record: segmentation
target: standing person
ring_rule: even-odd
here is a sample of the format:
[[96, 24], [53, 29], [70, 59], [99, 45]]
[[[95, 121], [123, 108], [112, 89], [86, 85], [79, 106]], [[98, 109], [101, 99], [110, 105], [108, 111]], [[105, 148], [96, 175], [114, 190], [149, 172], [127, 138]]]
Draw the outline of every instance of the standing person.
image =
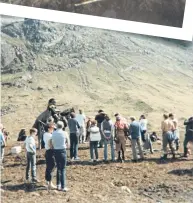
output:
[[54, 130], [54, 123], [52, 124], [50, 123], [46, 129], [46, 131], [43, 136], [44, 141], [45, 145], [46, 153], [45, 152], [46, 163], [46, 167], [45, 178], [47, 182], [48, 188], [49, 189], [56, 189], [56, 186], [53, 185], [52, 180], [52, 173], [55, 166], [54, 151], [51, 145], [52, 134]]
[[148, 121], [144, 115], [141, 115], [139, 121], [140, 121], [141, 129], [141, 137], [143, 142], [147, 141], [145, 139], [145, 135], [147, 131], [147, 127]]
[[184, 143], [184, 157], [188, 157], [188, 147], [187, 147], [189, 142], [193, 142], [193, 116], [191, 117], [187, 120], [184, 121], [184, 125], [186, 126], [185, 138], [184, 141], [183, 145]]
[[25, 141], [25, 145], [27, 153], [27, 159], [26, 176], [26, 182], [28, 183], [30, 182], [29, 177], [29, 172], [31, 167], [32, 182], [38, 182], [36, 178], [36, 150], [35, 137], [37, 134], [37, 129], [33, 128], [31, 129], [30, 130], [30, 135], [28, 136], [27, 137]]
[[3, 165], [4, 153], [4, 149], [6, 145], [6, 143], [2, 130], [3, 130], [3, 126], [0, 122], [0, 134], [1, 148], [1, 152], [0, 161], [1, 169], [3, 169]]
[[67, 153], [66, 149], [70, 144], [69, 138], [67, 132], [63, 131], [64, 124], [62, 121], [58, 121], [57, 124], [57, 130], [53, 132], [52, 137], [52, 141], [51, 141], [54, 151], [57, 168], [57, 189], [65, 192], [69, 190], [67, 188], [66, 185], [66, 171]]
[[85, 143], [86, 137], [86, 130], [85, 125], [86, 121], [86, 117], [82, 110], [79, 110], [79, 114], [76, 115], [76, 119], [78, 122], [80, 127], [79, 134], [79, 143]]
[[173, 158], [175, 158], [174, 140], [174, 136], [173, 132], [175, 128], [174, 129], [174, 125], [172, 121], [170, 120], [168, 115], [164, 114], [163, 117], [164, 119], [161, 124], [162, 136], [163, 144], [163, 148], [164, 154], [162, 158], [163, 159], [167, 159], [167, 144], [169, 144], [169, 146], [173, 155]]
[[98, 145], [99, 148], [103, 148], [104, 143], [104, 139], [103, 135], [101, 131], [101, 124], [104, 120], [105, 118], [105, 114], [103, 110], [99, 110], [97, 116], [96, 114], [95, 119], [97, 122], [97, 126], [99, 127], [101, 135], [101, 139], [99, 143], [99, 147]]
[[144, 157], [144, 156], [141, 145], [141, 134], [142, 128], [141, 130], [141, 125], [140, 123], [136, 121], [135, 117], [130, 117], [131, 123], [130, 122], [129, 132], [131, 136], [131, 143], [132, 147], [133, 161], [136, 162], [137, 162], [138, 158], [137, 153], [136, 145], [138, 146], [140, 157], [143, 161]]
[[119, 114], [121, 113], [117, 113], [114, 115], [116, 119], [117, 115], [122, 121], [122, 123], [123, 121], [126, 125], [127, 123], [126, 117], [125, 119], [124, 117]]
[[114, 147], [114, 128], [113, 123], [110, 119], [108, 115], [106, 115], [104, 120], [101, 125], [101, 131], [103, 135], [104, 139], [104, 160], [107, 161], [108, 155], [108, 144], [110, 144], [111, 148], [111, 160], [113, 161], [115, 160]]
[[[120, 113], [116, 113], [114, 116], [115, 116], [115, 120], [117, 116], [118, 117], [122, 120], [120, 121], [124, 123], [128, 126], [127, 119], [120, 115]], [[124, 131], [125, 135], [125, 136], [129, 138], [128, 136], [128, 132], [126, 131]]]
[[[118, 161], [124, 162], [125, 158], [126, 143], [126, 139], [125, 132], [128, 128], [126, 124], [125, 125], [125, 121], [124, 123], [119, 116], [116, 117], [115, 128], [115, 138], [116, 146], [116, 150], [118, 153]], [[121, 153], [122, 151], [122, 155], [121, 157]]]
[[89, 129], [88, 130], [90, 133], [90, 154], [91, 162], [93, 162], [94, 158], [94, 152], [95, 154], [96, 161], [98, 161], [98, 143], [101, 139], [100, 129], [97, 127], [97, 123], [95, 120], [91, 122], [91, 125]]
[[174, 139], [174, 141], [176, 146], [176, 152], [177, 150], [178, 152], [180, 139], [179, 134], [178, 122], [177, 118], [175, 118], [174, 114], [170, 113], [169, 115], [169, 119], [173, 122], [174, 126], [174, 132], [173, 130], [174, 136], [175, 141]]
[[79, 160], [78, 153], [78, 146], [79, 136], [79, 132], [80, 126], [77, 120], [76, 121], [76, 117], [75, 113], [71, 113], [71, 117], [68, 121], [68, 125], [70, 133], [70, 144], [71, 142], [70, 149], [70, 156], [71, 160]]
[[86, 123], [86, 141], [88, 141], [90, 136], [90, 131], [89, 130], [91, 126], [92, 122], [91, 123], [91, 118], [89, 117]]

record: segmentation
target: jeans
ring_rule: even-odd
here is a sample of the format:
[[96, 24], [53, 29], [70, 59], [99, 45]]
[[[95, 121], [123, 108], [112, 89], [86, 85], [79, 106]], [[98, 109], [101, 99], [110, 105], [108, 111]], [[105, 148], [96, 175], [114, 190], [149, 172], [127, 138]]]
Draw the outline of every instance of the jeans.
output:
[[46, 168], [45, 177], [46, 181], [51, 181], [52, 177], [52, 173], [55, 166], [54, 151], [55, 150], [50, 149], [48, 150], [46, 150], [46, 155], [45, 153], [46, 161]]
[[137, 155], [137, 151], [136, 146], [137, 145], [139, 150], [140, 156], [143, 160], [144, 156], [144, 155], [142, 150], [140, 137], [136, 139], [132, 139], [131, 143], [132, 145], [133, 160], [137, 160], [138, 159]]
[[167, 144], [169, 144], [169, 146], [173, 155], [175, 154], [174, 141], [174, 136], [172, 132], [170, 131], [163, 133], [162, 137], [163, 135], [162, 143], [163, 141], [162, 145], [163, 143], [163, 149], [164, 155], [167, 155]]
[[104, 160], [106, 161], [108, 158], [108, 144], [110, 144], [111, 150], [111, 159], [114, 160], [115, 159], [114, 144], [113, 139], [112, 139], [109, 141], [105, 139], [104, 140]]
[[79, 132], [79, 143], [84, 143], [86, 138], [86, 130], [84, 126], [81, 126]]
[[104, 144], [104, 137], [101, 131], [101, 123], [98, 123], [97, 127], [99, 127], [101, 136], [101, 140], [99, 142], [99, 147], [102, 148]]
[[94, 152], [95, 154], [95, 158], [98, 159], [98, 141], [90, 141], [90, 155], [91, 159], [94, 159]]
[[27, 160], [26, 175], [26, 180], [29, 179], [29, 173], [31, 167], [31, 171], [32, 179], [35, 179], [36, 177], [36, 154], [30, 153], [32, 152], [27, 152]]
[[66, 187], [66, 150], [64, 149], [62, 150], [54, 150], [55, 157], [57, 168], [57, 186], [59, 186], [60, 186], [60, 184], [62, 189]]
[[70, 156], [71, 160], [74, 156], [74, 158], [77, 158], [78, 154], [78, 139], [79, 139], [77, 134], [75, 133], [70, 133]]

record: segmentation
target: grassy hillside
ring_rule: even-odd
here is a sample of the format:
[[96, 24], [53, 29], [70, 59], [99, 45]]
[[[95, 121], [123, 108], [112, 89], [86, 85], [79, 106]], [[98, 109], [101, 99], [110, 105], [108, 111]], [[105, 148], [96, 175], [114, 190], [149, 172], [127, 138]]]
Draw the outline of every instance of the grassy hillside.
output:
[[[145, 113], [150, 121], [151, 130], [159, 130], [162, 118], [162, 114], [166, 112], [174, 112], [180, 120], [181, 126], [184, 119], [192, 114], [193, 82], [193, 66], [192, 55], [193, 51], [192, 44], [187, 44], [180, 42], [123, 33], [100, 30], [75, 26], [27, 20], [23, 21], [8, 23], [4, 23], [2, 27], [2, 62], [2, 103], [3, 121], [14, 137], [21, 127], [31, 127], [37, 115], [44, 110], [49, 98], [55, 97], [61, 110], [73, 106], [77, 109], [82, 107], [87, 115], [94, 116], [96, 112], [100, 107], [112, 116], [116, 112], [120, 112], [127, 118], [132, 115], [139, 117], [140, 114]], [[17, 49], [20, 49], [21, 54], [17, 54]]]

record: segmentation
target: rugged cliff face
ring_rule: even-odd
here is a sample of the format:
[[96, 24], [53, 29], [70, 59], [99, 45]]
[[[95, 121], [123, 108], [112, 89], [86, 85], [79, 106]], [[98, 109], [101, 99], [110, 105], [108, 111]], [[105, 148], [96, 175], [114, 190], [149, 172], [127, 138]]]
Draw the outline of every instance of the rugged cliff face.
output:
[[[11, 3], [16, 4], [36, 7], [52, 9], [57, 10], [66, 11], [84, 14], [100, 16], [108, 17], [141, 22], [156, 24], [171, 26], [178, 27], [182, 27], [184, 12], [185, 4], [185, 0], [101, 0], [97, 1], [87, 0], [59, 0], [55, 1], [47, 0], [13, 0], [15, 1], [9, 0], [1, 0], [1, 2]], [[82, 4], [87, 3], [88, 4]]]
[[[138, 116], [142, 113], [148, 114], [153, 128], [160, 127], [161, 116], [163, 112], [171, 111], [177, 113], [179, 117], [183, 118], [189, 115], [192, 106], [193, 86], [193, 63], [192, 58], [193, 48], [192, 43], [188, 43], [163, 39], [110, 31], [96, 29], [77, 26], [60, 24], [27, 19], [12, 19], [4, 17], [2, 25], [1, 39], [2, 95], [2, 110], [5, 122], [10, 123], [12, 118], [18, 119], [19, 115], [18, 125], [10, 128], [18, 130], [24, 124], [31, 126], [35, 118], [44, 108], [50, 96], [56, 97], [62, 108], [74, 106], [86, 109], [87, 114], [93, 115], [98, 108], [104, 108], [111, 115], [117, 111], [121, 112], [127, 117], [132, 114]], [[27, 108], [28, 117], [23, 109]]]

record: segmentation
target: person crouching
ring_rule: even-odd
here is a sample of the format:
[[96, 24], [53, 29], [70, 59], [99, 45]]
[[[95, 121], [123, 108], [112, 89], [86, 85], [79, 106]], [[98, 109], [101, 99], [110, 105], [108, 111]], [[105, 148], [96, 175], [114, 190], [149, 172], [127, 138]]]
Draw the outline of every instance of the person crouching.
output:
[[97, 123], [94, 119], [91, 123], [91, 127], [87, 130], [90, 132], [90, 154], [91, 162], [93, 162], [94, 158], [94, 152], [95, 154], [96, 161], [98, 161], [98, 144], [101, 139], [101, 136], [99, 127], [97, 127]]

